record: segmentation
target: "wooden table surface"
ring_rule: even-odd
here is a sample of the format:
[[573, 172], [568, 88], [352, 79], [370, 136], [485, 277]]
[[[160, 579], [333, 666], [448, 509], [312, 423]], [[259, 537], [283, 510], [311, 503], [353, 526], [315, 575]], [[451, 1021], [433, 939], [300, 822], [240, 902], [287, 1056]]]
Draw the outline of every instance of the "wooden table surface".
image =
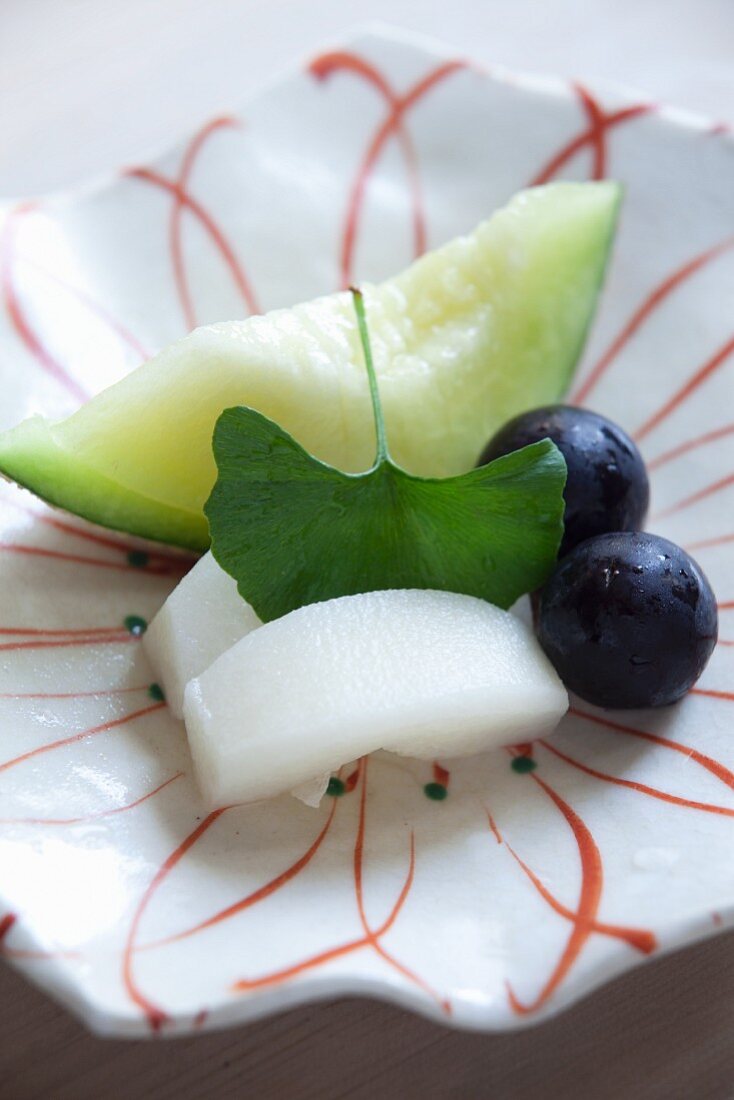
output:
[[[449, 7], [420, 0], [57, 0], [0, 0], [0, 196], [17, 196], [70, 186], [90, 175], [145, 158], [206, 117], [236, 105], [273, 72], [360, 22], [378, 17], [448, 39], [460, 49], [491, 62], [637, 86], [652, 96], [734, 121], [734, 0], [483, 0], [453, 0]], [[377, 1003], [350, 1000], [305, 1008], [231, 1032], [174, 1041], [123, 1042], [97, 1040], [0, 962], [0, 1100], [226, 1100], [245, 1097], [265, 1100], [559, 1100], [731, 1100], [734, 1095], [734, 933], [653, 963], [613, 984], [557, 1020], [518, 1034], [489, 1037], [455, 1033]]]
[[623, 1100], [730, 1100], [734, 1095], [734, 936], [732, 932], [653, 963], [613, 983], [559, 1018], [520, 1033], [489, 1036], [453, 1032], [376, 1002], [345, 1000], [303, 1008], [243, 1028], [187, 1039], [126, 1042], [92, 1038], [72, 1018], [0, 963], [0, 1097], [4, 1100], [333, 1100]]

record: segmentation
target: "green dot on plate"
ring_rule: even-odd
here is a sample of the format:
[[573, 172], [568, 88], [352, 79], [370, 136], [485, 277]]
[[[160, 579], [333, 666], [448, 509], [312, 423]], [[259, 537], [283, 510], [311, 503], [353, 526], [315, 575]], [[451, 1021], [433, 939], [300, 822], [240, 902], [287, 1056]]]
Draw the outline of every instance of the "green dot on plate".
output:
[[129, 633], [135, 637], [140, 637], [146, 632], [148, 624], [145, 619], [137, 615], [128, 615], [124, 620], [124, 627]]
[[519, 774], [525, 774], [531, 772], [537, 767], [537, 763], [532, 757], [523, 755], [513, 758], [511, 762], [511, 766], [514, 771]]
[[161, 686], [157, 683], [151, 683], [148, 689], [148, 695], [153, 699], [157, 701], [165, 701], [165, 695]]
[[326, 792], [327, 795], [334, 797], [340, 797], [345, 794], [346, 788], [345, 783], [340, 778], [332, 776], [329, 780]]
[[145, 568], [149, 562], [149, 556], [147, 552], [140, 550], [133, 550], [128, 553], [127, 558], [129, 564], [134, 567], [139, 568]]
[[448, 791], [446, 786], [437, 782], [428, 782], [423, 789], [425, 795], [430, 799], [436, 801], [444, 800], [448, 795]]

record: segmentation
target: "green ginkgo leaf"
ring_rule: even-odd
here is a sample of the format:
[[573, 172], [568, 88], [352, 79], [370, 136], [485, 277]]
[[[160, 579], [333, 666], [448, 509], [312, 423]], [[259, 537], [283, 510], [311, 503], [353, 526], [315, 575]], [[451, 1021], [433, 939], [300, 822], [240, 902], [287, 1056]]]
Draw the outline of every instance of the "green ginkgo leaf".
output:
[[544, 440], [459, 476], [443, 479], [415, 478], [390, 460], [361, 293], [353, 292], [369, 381], [377, 434], [377, 456], [372, 469], [360, 475], [346, 474], [315, 459], [276, 423], [249, 407], [225, 409], [216, 423], [212, 444], [219, 475], [205, 507], [215, 560], [237, 581], [238, 590], [265, 622], [305, 605], [340, 596], [381, 589], [404, 588], [440, 589], [477, 596], [505, 608], [544, 582], [554, 566], [563, 531], [565, 460], [551, 440]]

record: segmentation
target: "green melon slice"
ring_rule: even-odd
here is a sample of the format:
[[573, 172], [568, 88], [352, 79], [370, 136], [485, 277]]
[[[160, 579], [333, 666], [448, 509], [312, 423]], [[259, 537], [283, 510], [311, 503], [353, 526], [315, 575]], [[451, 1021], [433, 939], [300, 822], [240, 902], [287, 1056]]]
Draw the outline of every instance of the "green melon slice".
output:
[[[208, 546], [208, 530], [202, 508], [216, 477], [210, 442], [215, 420], [225, 407], [248, 404], [274, 419], [319, 458], [351, 473], [369, 468], [374, 456], [374, 428], [368, 388], [350, 295], [339, 293], [267, 315], [200, 328], [166, 349], [60, 423], [34, 417], [0, 435], [0, 471], [49, 502], [105, 526], [194, 549]], [[427, 476], [450, 476], [470, 469], [491, 433], [516, 412], [560, 398], [567, 388], [595, 308], [616, 223], [621, 188], [615, 183], [559, 183], [523, 192], [473, 232], [427, 254], [393, 279], [363, 289], [392, 456], [408, 471]]]

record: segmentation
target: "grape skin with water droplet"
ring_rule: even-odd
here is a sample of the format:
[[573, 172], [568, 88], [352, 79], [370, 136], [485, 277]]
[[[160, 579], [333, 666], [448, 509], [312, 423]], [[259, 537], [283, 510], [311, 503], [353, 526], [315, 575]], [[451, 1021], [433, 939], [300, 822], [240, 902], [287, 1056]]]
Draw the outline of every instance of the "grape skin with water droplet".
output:
[[613, 532], [583, 542], [561, 561], [541, 593], [537, 627], [539, 641], [567, 688], [591, 704], [607, 708], [640, 708], [669, 705], [686, 693], [700, 677], [717, 642], [718, 616], [714, 592], [700, 566], [681, 548], [658, 535], [636, 532]]

